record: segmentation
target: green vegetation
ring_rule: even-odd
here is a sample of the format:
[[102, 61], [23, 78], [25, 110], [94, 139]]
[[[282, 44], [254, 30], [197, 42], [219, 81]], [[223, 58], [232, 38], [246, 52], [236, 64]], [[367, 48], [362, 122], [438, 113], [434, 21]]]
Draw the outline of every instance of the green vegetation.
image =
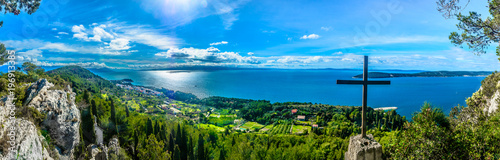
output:
[[239, 127], [242, 128], [243, 128], [249, 131], [257, 131], [264, 127], [264, 125], [259, 124], [255, 122], [244, 122], [246, 123]]

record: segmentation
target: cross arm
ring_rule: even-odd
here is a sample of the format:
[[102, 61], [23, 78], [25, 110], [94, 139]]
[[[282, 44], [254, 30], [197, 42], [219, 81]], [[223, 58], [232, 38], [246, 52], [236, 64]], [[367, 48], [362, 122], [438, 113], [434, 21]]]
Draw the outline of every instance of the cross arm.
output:
[[337, 84], [362, 84], [379, 85], [389, 85], [392, 83], [389, 81], [370, 81], [354, 80], [337, 80]]

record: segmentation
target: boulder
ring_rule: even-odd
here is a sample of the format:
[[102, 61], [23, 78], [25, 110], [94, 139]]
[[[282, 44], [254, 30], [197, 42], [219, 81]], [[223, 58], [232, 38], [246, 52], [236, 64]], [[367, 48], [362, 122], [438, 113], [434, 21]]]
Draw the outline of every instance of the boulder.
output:
[[[3, 153], [0, 153], [0, 159], [10, 159], [13, 155], [8, 152], [8, 148], [12, 147], [10, 142], [8, 142], [11, 137], [7, 135], [13, 131], [15, 139], [13, 145], [17, 152], [17, 159], [39, 159], [50, 160], [54, 159], [49, 155], [47, 148], [43, 145], [47, 146], [45, 139], [39, 132], [34, 124], [30, 121], [19, 118], [10, 119], [9, 114], [10, 110], [3, 106], [11, 102], [7, 102], [7, 97], [3, 97], [0, 101], [0, 120], [0, 146]], [[15, 130], [10, 130], [13, 128]]]
[[349, 146], [348, 150], [345, 154], [345, 160], [381, 160], [382, 158], [382, 146], [377, 142], [376, 142], [371, 134], [364, 138], [362, 138], [360, 133], [360, 135], [350, 137]]
[[35, 108], [42, 113], [46, 114], [46, 119], [42, 123], [41, 127], [48, 130], [52, 139], [55, 143], [59, 153], [61, 155], [61, 159], [74, 159], [73, 154], [75, 146], [79, 143], [80, 139], [79, 127], [81, 122], [80, 113], [75, 104], [75, 93], [68, 89], [62, 90], [55, 90], [51, 89], [54, 85], [45, 79], [40, 79], [29, 87], [26, 92], [28, 96], [25, 102], [27, 106]]

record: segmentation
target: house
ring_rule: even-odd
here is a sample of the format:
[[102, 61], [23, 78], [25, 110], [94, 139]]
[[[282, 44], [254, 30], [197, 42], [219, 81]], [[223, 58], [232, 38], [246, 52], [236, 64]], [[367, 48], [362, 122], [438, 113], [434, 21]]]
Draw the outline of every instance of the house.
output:
[[318, 128], [318, 124], [314, 124], [313, 123], [312, 128]]
[[303, 115], [298, 115], [297, 118], [299, 121], [305, 121], [305, 116]]
[[297, 112], [298, 110], [297, 109], [293, 109], [291, 110], [292, 114], [298, 113]]

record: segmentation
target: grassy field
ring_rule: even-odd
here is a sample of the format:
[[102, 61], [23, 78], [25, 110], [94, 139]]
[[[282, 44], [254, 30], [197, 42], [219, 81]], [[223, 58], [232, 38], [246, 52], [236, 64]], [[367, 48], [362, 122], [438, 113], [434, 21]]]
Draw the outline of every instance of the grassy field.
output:
[[310, 126], [295, 125], [294, 124], [292, 133], [295, 134], [305, 133], [306, 129], [308, 131], [310, 131], [311, 127], [312, 126]]
[[273, 125], [268, 125], [266, 126], [259, 131], [261, 132], [265, 132], [271, 130], [273, 127]]
[[220, 127], [210, 124], [198, 124], [198, 127], [201, 128], [209, 129], [209, 128], [217, 130], [219, 132], [224, 132], [225, 130], [224, 128]]
[[252, 131], [256, 129], [260, 129], [264, 127], [264, 125], [262, 125], [256, 122], [247, 122], [243, 125], [239, 127], [242, 128], [244, 128], [248, 130], [251, 130]]
[[209, 123], [219, 126], [223, 126], [227, 125], [232, 124], [235, 118], [231, 117], [225, 117], [221, 115], [221, 116], [219, 119], [217, 116], [215, 117], [210, 116], [208, 119], [209, 119]]

